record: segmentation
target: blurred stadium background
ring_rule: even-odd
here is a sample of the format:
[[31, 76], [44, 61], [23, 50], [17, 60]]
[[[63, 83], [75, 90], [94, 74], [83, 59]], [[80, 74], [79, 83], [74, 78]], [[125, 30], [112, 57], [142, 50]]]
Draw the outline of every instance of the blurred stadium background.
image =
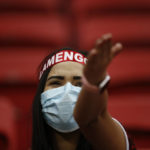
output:
[[137, 146], [138, 150], [150, 150], [150, 0], [113, 0], [109, 1], [105, 0], [0, 0], [0, 85], [0, 150], [29, 150], [31, 144], [32, 122], [32, 113], [31, 115], [32, 102], [36, 89], [37, 82], [36, 77], [36, 69], [42, 59], [47, 53], [53, 49], [65, 47], [70, 47], [90, 50], [94, 45], [95, 40], [103, 34], [106, 33], [112, 33], [114, 41], [119, 41], [123, 43], [124, 49], [122, 53], [114, 60], [109, 68], [109, 74], [111, 75], [112, 79], [109, 89], [110, 97], [108, 106], [112, 116], [119, 120], [125, 127]]

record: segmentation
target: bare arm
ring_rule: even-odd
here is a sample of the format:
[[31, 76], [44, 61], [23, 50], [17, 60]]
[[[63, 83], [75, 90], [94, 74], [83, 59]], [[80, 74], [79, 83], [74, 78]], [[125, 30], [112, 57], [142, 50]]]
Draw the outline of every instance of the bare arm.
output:
[[[108, 97], [107, 90], [100, 94], [98, 93], [93, 93], [88, 91], [83, 87], [79, 96], [76, 106], [74, 110], [74, 116], [79, 125], [82, 132], [85, 136], [91, 143], [93, 146], [95, 150], [124, 150], [126, 149], [125, 140], [122, 129], [114, 122], [112, 118], [109, 114], [107, 110], [107, 103]], [[111, 34], [107, 34], [107, 35], [102, 36], [102, 38], [98, 40], [94, 49], [90, 53], [88, 58], [88, 62], [85, 66], [83, 72], [84, 75], [87, 79], [92, 85], [96, 85], [105, 78], [107, 68], [114, 56], [118, 54], [122, 48], [121, 44], [117, 43], [113, 47], [111, 42], [112, 38]]]

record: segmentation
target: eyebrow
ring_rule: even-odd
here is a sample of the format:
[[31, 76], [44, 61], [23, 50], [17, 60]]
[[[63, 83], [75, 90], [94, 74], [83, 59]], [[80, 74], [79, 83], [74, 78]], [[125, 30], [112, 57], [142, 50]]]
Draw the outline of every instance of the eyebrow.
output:
[[47, 79], [48, 80], [55, 79], [64, 80], [64, 76], [52, 76]]
[[[52, 76], [47, 79], [48, 80], [55, 79], [64, 80], [65, 77], [63, 76]], [[76, 80], [80, 80], [81, 78], [81, 76], [73, 76], [73, 79]]]

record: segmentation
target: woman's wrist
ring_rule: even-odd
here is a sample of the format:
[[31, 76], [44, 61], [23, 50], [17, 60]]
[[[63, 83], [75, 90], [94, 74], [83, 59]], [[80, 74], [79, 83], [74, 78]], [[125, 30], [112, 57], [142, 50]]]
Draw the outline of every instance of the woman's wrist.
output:
[[83, 86], [86, 90], [91, 92], [94, 93], [102, 93], [107, 87], [110, 80], [110, 76], [108, 74], [106, 75], [105, 75], [104, 79], [101, 81], [96, 85], [90, 83], [84, 75], [82, 77], [82, 82]]

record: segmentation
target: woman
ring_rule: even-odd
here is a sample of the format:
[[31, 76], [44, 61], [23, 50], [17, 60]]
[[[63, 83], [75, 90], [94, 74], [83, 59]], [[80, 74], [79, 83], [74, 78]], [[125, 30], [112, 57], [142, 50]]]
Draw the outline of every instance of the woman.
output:
[[99, 40], [97, 40], [95, 48], [92, 49], [87, 58], [86, 53], [70, 49], [61, 49], [54, 52], [45, 58], [41, 65], [40, 78], [39, 84], [33, 105], [33, 127], [32, 150], [128, 150], [129, 146], [127, 136], [123, 128], [119, 122], [111, 117], [107, 109], [107, 99], [108, 101], [107, 86], [109, 81], [109, 77], [107, 74], [107, 68], [111, 61], [122, 49], [122, 46], [119, 42], [112, 46], [112, 37], [110, 33], [102, 36]]

